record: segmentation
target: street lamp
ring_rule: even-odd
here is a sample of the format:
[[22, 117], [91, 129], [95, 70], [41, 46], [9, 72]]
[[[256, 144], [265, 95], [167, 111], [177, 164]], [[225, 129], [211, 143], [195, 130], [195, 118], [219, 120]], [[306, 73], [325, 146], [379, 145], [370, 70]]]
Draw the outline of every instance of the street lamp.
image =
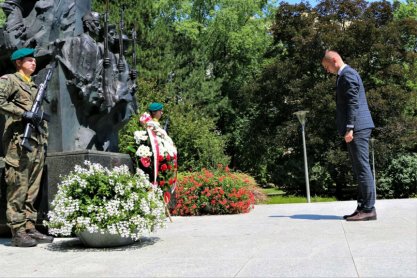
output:
[[376, 179], [375, 162], [374, 153], [375, 143], [376, 139], [375, 138], [371, 138], [370, 140], [371, 146], [372, 160], [373, 176], [375, 195], [376, 197]]
[[307, 202], [310, 203], [310, 194], [309, 177], [308, 170], [307, 155], [305, 139], [305, 130], [306, 114], [310, 111], [304, 111], [306, 110], [302, 111], [298, 111], [294, 113], [293, 114], [297, 116], [298, 119], [301, 124], [302, 128], [303, 150], [304, 154], [304, 160], [305, 174], [306, 188], [307, 198]]

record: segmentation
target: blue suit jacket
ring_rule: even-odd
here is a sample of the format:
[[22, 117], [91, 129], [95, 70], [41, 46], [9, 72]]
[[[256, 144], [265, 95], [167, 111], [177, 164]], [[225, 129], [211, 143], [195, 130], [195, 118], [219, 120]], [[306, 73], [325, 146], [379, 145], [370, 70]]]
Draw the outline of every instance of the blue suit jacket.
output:
[[336, 95], [336, 121], [338, 132], [340, 135], [344, 136], [346, 132], [347, 126], [353, 127], [354, 131], [375, 127], [369, 110], [365, 94], [365, 90], [361, 79], [357, 71], [347, 65], [346, 66], [337, 78]]

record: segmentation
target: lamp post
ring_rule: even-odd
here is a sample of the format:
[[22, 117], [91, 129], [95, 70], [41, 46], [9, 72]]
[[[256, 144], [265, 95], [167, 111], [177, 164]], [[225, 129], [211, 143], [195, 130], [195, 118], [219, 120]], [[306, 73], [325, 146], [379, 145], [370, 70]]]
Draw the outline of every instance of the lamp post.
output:
[[374, 190], [375, 197], [376, 199], [376, 179], [375, 162], [374, 153], [375, 143], [376, 139], [375, 138], [371, 138], [370, 140], [372, 153], [372, 165], [374, 186]]
[[306, 188], [307, 198], [307, 202], [310, 203], [310, 194], [309, 177], [308, 170], [307, 155], [305, 139], [305, 130], [306, 114], [310, 111], [304, 111], [306, 110], [302, 111], [298, 111], [294, 113], [293, 114], [297, 116], [298, 119], [301, 124], [302, 128], [302, 136], [303, 146], [304, 160], [305, 174]]

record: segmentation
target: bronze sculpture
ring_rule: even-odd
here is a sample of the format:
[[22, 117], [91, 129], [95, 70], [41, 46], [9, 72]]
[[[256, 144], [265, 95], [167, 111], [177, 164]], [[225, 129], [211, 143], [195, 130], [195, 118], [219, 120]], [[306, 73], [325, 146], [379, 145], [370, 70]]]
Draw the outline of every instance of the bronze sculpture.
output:
[[[56, 131], [50, 134], [49, 151], [97, 150], [114, 152], [118, 152], [118, 131], [136, 111], [136, 103], [134, 97], [136, 86], [136, 69], [131, 69], [124, 54], [129, 46], [129, 40], [124, 33], [122, 20], [118, 31], [115, 25], [108, 24], [108, 10], [104, 16], [91, 11], [91, 1], [62, 0], [58, 1], [50, 0], [27, 1], [17, 0], [6, 0], [1, 6], [7, 17], [4, 28], [0, 30], [0, 51], [6, 54], [0, 57], [0, 75], [9, 73], [13, 68], [9, 61], [9, 53], [20, 47], [28, 47], [37, 48], [36, 57], [40, 64], [35, 81], [42, 80], [46, 72], [42, 69], [54, 59], [59, 60], [56, 77], [51, 82], [50, 88], [48, 93], [51, 103], [44, 106], [51, 115], [51, 129]], [[100, 24], [100, 18], [104, 18], [104, 24]]]

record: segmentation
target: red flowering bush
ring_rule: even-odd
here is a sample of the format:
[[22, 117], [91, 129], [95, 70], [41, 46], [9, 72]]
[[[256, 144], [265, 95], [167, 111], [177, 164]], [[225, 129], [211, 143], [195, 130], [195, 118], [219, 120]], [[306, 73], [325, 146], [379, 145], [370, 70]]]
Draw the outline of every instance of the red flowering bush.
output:
[[184, 174], [178, 177], [177, 187], [175, 192], [176, 202], [175, 206], [171, 210], [172, 215], [180, 215], [184, 216], [189, 215], [218, 214], [226, 214], [247, 213], [254, 207], [255, 201], [254, 195], [250, 189], [254, 182], [249, 176], [242, 174], [231, 173], [228, 167], [224, 168], [221, 165], [216, 171], [210, 171], [204, 168], [203, 171]]

